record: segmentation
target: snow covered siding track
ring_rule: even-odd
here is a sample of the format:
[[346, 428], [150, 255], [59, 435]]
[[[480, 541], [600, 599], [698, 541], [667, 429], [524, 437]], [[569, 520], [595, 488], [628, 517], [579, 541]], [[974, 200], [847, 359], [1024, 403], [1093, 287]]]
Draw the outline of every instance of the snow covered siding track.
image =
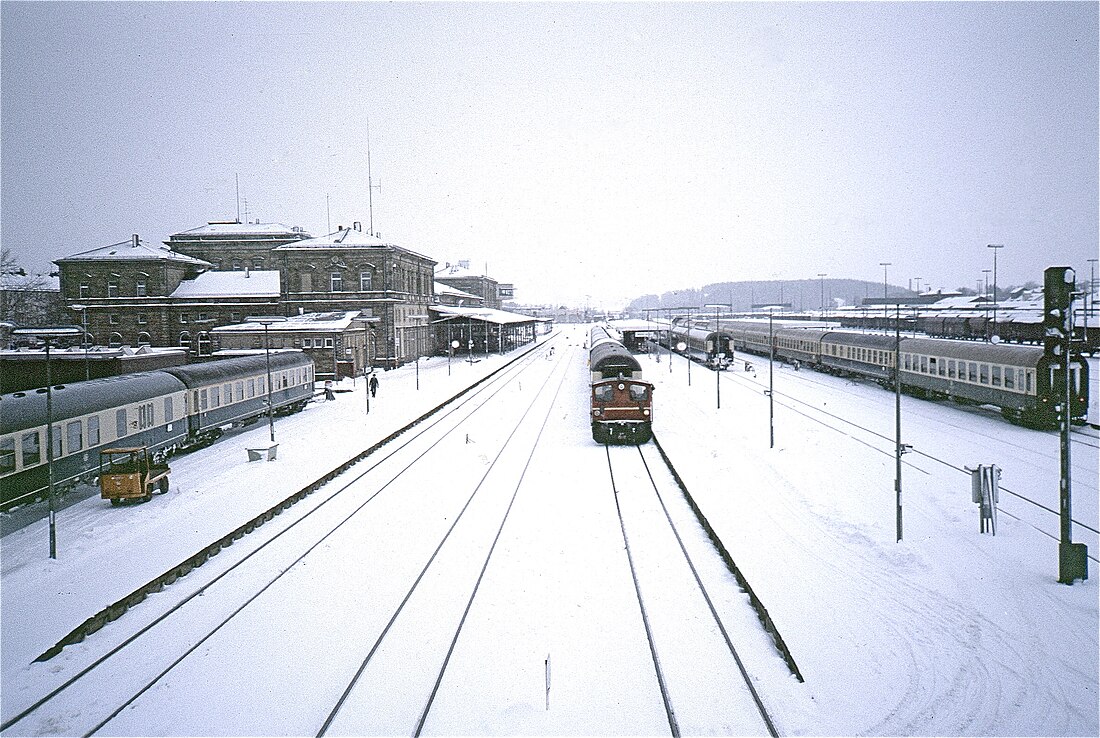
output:
[[[102, 622], [97, 623], [87, 634], [99, 629], [107, 621], [116, 619], [130, 607], [141, 602], [146, 595], [159, 590], [189, 572], [226, 546], [286, 509], [339, 474], [333, 471], [232, 532], [223, 538], [115, 604], [101, 612]], [[142, 635], [206, 590], [271, 543], [337, 496], [343, 489], [335, 492], [300, 520], [293, 522], [284, 530], [236, 563], [227, 570], [171, 608], [76, 674], [0, 725], [0, 730], [6, 730], [19, 723], [129, 645]], [[252, 595], [217, 626], [138, 690], [132, 698], [88, 731], [86, 735], [94, 734], [178, 665], [230, 620], [273, 585], [281, 576], [293, 568], [293, 564], [282, 569], [278, 575], [258, 592]], [[509, 374], [514, 370], [523, 368], [524, 364], [513, 361], [466, 390], [455, 395], [453, 400], [469, 393], [469, 398], [451, 409], [425, 428], [431, 430], [475, 398], [490, 390], [487, 398], [491, 399], [510, 384]], [[411, 423], [340, 467], [344, 469], [437, 412], [448, 403], [444, 403]], [[473, 414], [482, 408], [484, 404], [475, 406], [448, 429], [443, 429], [444, 437], [454, 432]], [[296, 560], [295, 565], [325, 540], [321, 539]], [[379, 462], [344, 487], [350, 486], [383, 462]], [[507, 380], [494, 389], [493, 384], [498, 380]], [[413, 436], [413, 441], [425, 433], [420, 432]], [[410, 443], [404, 443], [396, 451], [404, 449]], [[356, 512], [366, 506], [365, 502], [356, 508]], [[423, 452], [419, 452], [418, 459], [423, 457]], [[470, 393], [477, 386], [477, 392]]]
[[673, 514], [665, 499], [675, 499], [676, 480], [653, 471], [643, 446], [613, 450], [605, 445], [610, 479], [627, 559], [671, 735], [713, 733], [743, 735], [767, 734], [778, 737], [777, 729], [731, 636], [731, 631], [740, 641], [762, 640], [753, 617], [745, 606], [743, 589], [731, 597], [735, 584], [714, 556], [713, 544], [697, 530], [697, 519], [682, 507]]
[[[540, 344], [524, 352], [480, 380], [459, 392], [348, 460], [224, 536], [183, 560], [152, 580], [88, 618], [59, 641], [36, 658], [34, 662], [44, 662], [56, 656], [67, 646], [82, 642], [86, 636], [96, 632], [108, 623], [118, 619], [131, 607], [140, 603], [150, 594], [160, 591], [205, 562], [211, 557], [296, 503], [313, 493], [360, 461], [435, 414], [455, 400], [496, 379], [539, 349]], [[0, 725], [0, 729], [5, 729], [12, 720]]]
[[655, 434], [652, 441], [692, 511], [714, 545], [716, 550], [747, 595], [761, 623], [772, 639], [777, 649], [792, 673], [801, 682], [805, 682], [796, 662], [782, 636], [763, 603], [755, 593], [747, 579], [733, 560], [731, 555], [698, 505], [675, 468]]

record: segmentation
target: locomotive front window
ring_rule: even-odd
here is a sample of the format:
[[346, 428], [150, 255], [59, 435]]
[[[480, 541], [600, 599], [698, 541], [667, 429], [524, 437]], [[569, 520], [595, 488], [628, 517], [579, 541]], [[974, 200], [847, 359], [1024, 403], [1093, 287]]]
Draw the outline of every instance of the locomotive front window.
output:
[[648, 397], [648, 388], [643, 385], [631, 385], [629, 391], [631, 401], [640, 402], [645, 401]]
[[613, 388], [609, 385], [601, 385], [593, 388], [593, 395], [596, 402], [610, 402], [613, 398]]

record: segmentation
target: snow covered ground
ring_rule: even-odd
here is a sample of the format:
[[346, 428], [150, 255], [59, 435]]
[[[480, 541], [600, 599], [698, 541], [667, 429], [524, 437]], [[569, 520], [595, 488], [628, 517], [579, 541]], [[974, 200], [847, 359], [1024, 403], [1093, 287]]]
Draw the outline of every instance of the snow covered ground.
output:
[[[903, 470], [904, 537], [895, 541], [893, 396], [877, 387], [776, 367], [775, 447], [770, 449], [766, 362], [754, 357], [756, 378], [738, 368], [720, 376], [721, 409], [716, 406], [716, 375], [693, 365], [689, 387], [683, 359], [642, 359], [648, 378], [655, 382], [655, 430], [687, 485], [782, 632], [806, 682], [771, 671], [756, 676], [781, 733], [815, 735], [1098, 735], [1098, 610], [1095, 561], [1090, 561], [1090, 579], [1071, 586], [1057, 584], [1057, 546], [1057, 518], [1006, 496], [995, 536], [981, 534], [964, 466], [994, 463], [1003, 469], [1003, 484], [1058, 508], [1057, 437], [1014, 427], [988, 413], [903, 398], [903, 440], [915, 447]], [[368, 416], [361, 383], [344, 382], [336, 399], [275, 422], [280, 455], [275, 462], [247, 463], [245, 448], [268, 435], [260, 425], [173, 461], [172, 490], [144, 506], [114, 508], [93, 497], [64, 510], [59, 517], [59, 559], [48, 560], [45, 521], [0, 538], [0, 672], [4, 720], [67, 661], [29, 663], [89, 616], [504, 362], [511, 357], [490, 357], [473, 364], [436, 358], [419, 364], [419, 391], [413, 365], [381, 374], [382, 386]], [[615, 548], [606, 533], [583, 528], [588, 516], [573, 516], [584, 495], [564, 494], [560, 504], [520, 510], [493, 589], [499, 596], [484, 606], [491, 617], [475, 653], [496, 655], [457, 678], [507, 684], [514, 654], [492, 649], [493, 634], [507, 631], [510, 608], [534, 608], [547, 594], [526, 589], [523, 563], [557, 536], [599, 541], [605, 556]], [[425, 725], [429, 733], [494, 733], [519, 724], [527, 734], [589, 734], [596, 728], [562, 720], [554, 711], [489, 718], [443, 692], [440, 719]], [[561, 554], [564, 571], [546, 574], [550, 595], [594, 597], [608, 589], [605, 569]], [[1074, 455], [1074, 517], [1097, 528], [1097, 461], [1095, 449]], [[585, 398], [565, 395], [555, 407], [558, 431], [546, 440], [550, 448], [589, 444]], [[572, 651], [583, 652], [594, 630], [575, 616], [544, 627], [558, 643], [576, 633]], [[614, 709], [617, 688], [594, 673], [574, 684], [592, 704]], [[567, 326], [554, 340], [559, 360], [584, 361], [583, 328]], [[143, 726], [151, 733], [192, 734], [199, 723]], [[574, 474], [550, 465], [542, 476], [551, 491]], [[648, 654], [633, 651], [621, 657], [644, 668]], [[626, 719], [603, 732], [619, 733], [635, 724]], [[1078, 537], [1096, 558], [1095, 538]]]

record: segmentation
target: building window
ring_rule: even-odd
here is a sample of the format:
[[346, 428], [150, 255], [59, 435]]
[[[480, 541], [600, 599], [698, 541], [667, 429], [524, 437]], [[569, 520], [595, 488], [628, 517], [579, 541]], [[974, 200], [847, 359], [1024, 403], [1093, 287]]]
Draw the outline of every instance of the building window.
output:
[[307, 273], [303, 273], [301, 276], [301, 292], [312, 292], [311, 279], [311, 274]]
[[255, 270], [262, 270], [264, 267], [264, 262], [263, 258], [258, 257], [253, 259], [252, 264], [252, 268]]
[[147, 297], [146, 285], [146, 281], [137, 281], [135, 284], [135, 297]]
[[107, 285], [107, 298], [113, 298], [118, 297], [118, 283], [115, 281], [109, 281]]
[[242, 270], [243, 266], [242, 265], [242, 261], [239, 259], [232, 259], [232, 270]]
[[100, 445], [100, 425], [99, 416], [93, 415], [87, 418], [88, 444], [89, 447], [94, 447]]
[[147, 314], [138, 313], [136, 319], [138, 324], [148, 324]]
[[208, 314], [204, 312], [200, 312], [198, 316], [198, 320], [201, 322], [204, 322], [208, 320]]
[[151, 335], [147, 332], [142, 332], [138, 334], [137, 343], [140, 345], [151, 345]]
[[330, 275], [330, 291], [334, 292], [338, 292], [342, 291], [342, 274], [339, 272], [332, 272]]
[[110, 313], [108, 317], [110, 325], [120, 325], [120, 318], [119, 314]]
[[372, 291], [372, 274], [368, 271], [361, 271], [359, 275], [360, 285], [360, 291]]
[[79, 297], [82, 299], [89, 297], [90, 293], [90, 285], [87, 283], [79, 283]]
[[179, 317], [179, 321], [181, 324], [185, 324], [189, 322], [191, 316], [187, 313], [181, 313]]
[[230, 324], [235, 324], [240, 322], [240, 318], [239, 313], [232, 312], [234, 313], [230, 313], [229, 320]]
[[333, 338], [331, 337], [326, 337], [324, 340], [324, 347], [327, 348], [332, 348], [334, 344], [333, 343]]

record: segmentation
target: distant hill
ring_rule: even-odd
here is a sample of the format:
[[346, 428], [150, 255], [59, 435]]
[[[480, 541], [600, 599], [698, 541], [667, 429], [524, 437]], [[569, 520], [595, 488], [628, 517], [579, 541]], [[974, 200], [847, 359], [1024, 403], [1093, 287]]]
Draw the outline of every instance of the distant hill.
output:
[[[860, 304], [865, 297], [882, 297], [884, 284], [859, 280], [841, 279], [804, 279], [765, 281], [723, 282], [707, 285], [699, 289], [684, 289], [667, 292], [660, 295], [645, 295], [628, 303], [627, 311], [638, 311], [719, 304], [734, 311], [750, 311], [754, 305], [771, 304], [789, 304], [793, 310], [819, 310], [823, 301], [829, 309], [842, 305]], [[887, 285], [887, 296], [912, 296], [916, 292], [894, 285]]]

